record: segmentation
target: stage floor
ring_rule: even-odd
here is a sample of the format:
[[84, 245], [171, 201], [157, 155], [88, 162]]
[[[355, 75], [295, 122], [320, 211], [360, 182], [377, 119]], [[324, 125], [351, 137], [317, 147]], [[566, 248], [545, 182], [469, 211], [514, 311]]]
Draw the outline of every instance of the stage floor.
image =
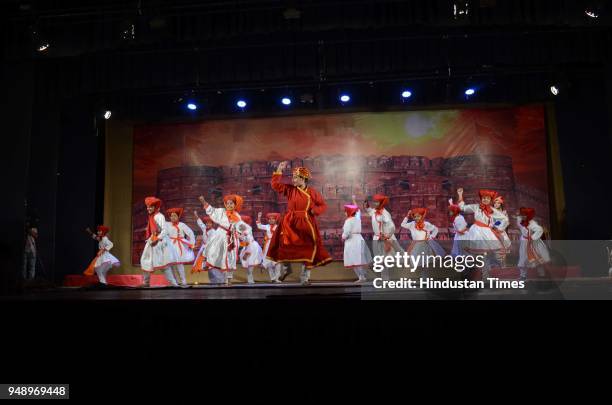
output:
[[194, 285], [189, 288], [156, 287], [146, 288], [124, 287], [107, 287], [99, 285], [80, 287], [63, 287], [48, 289], [25, 289], [22, 294], [2, 297], [0, 301], [13, 300], [194, 300], [310, 300], [314, 299], [341, 300], [474, 300], [506, 299], [511, 300], [521, 299], [536, 300], [570, 300], [574, 299], [585, 300], [612, 299], [612, 278], [573, 278], [561, 280], [529, 280], [524, 289], [458, 289], [448, 290], [434, 289], [428, 290], [418, 289], [384, 290], [374, 288], [371, 284], [359, 285], [352, 282], [315, 282], [308, 286], [303, 286], [298, 283], [284, 283], [280, 284], [258, 283], [254, 285], [236, 284], [229, 286]]

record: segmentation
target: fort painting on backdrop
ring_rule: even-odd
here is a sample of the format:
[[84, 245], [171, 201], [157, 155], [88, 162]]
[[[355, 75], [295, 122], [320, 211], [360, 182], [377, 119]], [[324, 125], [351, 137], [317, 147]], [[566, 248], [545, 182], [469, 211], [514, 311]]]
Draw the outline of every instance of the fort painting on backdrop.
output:
[[[440, 228], [439, 239], [449, 238], [447, 211], [448, 199], [455, 196], [456, 187], [464, 187], [466, 203], [476, 202], [479, 188], [492, 188], [504, 197], [508, 213], [513, 216], [520, 206], [535, 207], [540, 224], [549, 227], [549, 211], [545, 109], [541, 104], [517, 107], [368, 113], [345, 113], [284, 117], [217, 120], [187, 123], [139, 125], [134, 128], [132, 220], [132, 263], [137, 265], [144, 245], [146, 220], [144, 196], [156, 195], [164, 201], [163, 208], [184, 207], [185, 214], [182, 220], [194, 229], [198, 229], [192, 214], [194, 209], [201, 209], [197, 197], [203, 194], [213, 205], [222, 206], [222, 195], [234, 192], [242, 196], [245, 202], [241, 212], [255, 218], [258, 212], [283, 212], [287, 202], [270, 188], [270, 178], [279, 161], [288, 160], [295, 166], [307, 166], [313, 171], [311, 186], [321, 192], [329, 207], [318, 221], [325, 245], [335, 259], [342, 260], [343, 245], [340, 238], [344, 217], [343, 205], [349, 203], [353, 194], [359, 202], [379, 192], [390, 196], [389, 209], [398, 228], [410, 207], [426, 207], [429, 211], [427, 219]], [[372, 231], [368, 218], [363, 218], [363, 236], [370, 240]], [[518, 238], [518, 231], [512, 227], [507, 231], [512, 239]], [[403, 245], [408, 237], [404, 229], [398, 236]], [[262, 242], [263, 234], [254, 231], [255, 238]]]

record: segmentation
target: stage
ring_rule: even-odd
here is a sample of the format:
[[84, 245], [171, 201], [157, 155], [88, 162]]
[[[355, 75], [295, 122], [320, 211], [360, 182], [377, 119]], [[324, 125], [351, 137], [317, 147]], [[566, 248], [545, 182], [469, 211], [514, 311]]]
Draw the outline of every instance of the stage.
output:
[[216, 300], [353, 300], [357, 301], [398, 300], [565, 300], [573, 299], [586, 300], [612, 299], [612, 278], [570, 278], [561, 280], [545, 279], [528, 280], [522, 289], [399, 289], [384, 289], [374, 288], [371, 283], [360, 285], [350, 282], [314, 282], [307, 287], [297, 283], [284, 283], [280, 284], [258, 283], [254, 285], [236, 284], [228, 286], [194, 285], [184, 288], [175, 288], [163, 286], [146, 288], [132, 287], [93, 285], [81, 287], [62, 287], [43, 289], [25, 289], [22, 294], [4, 297], [0, 300], [33, 300], [37, 301], [60, 300], [78, 301], [83, 300], [110, 300], [129, 301], [152, 300]]

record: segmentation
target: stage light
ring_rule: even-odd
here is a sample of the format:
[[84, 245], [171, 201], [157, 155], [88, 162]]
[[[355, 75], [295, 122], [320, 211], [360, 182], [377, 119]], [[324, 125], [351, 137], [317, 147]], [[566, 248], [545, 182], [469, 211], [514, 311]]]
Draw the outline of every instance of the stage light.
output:
[[348, 103], [350, 100], [351, 99], [349, 95], [345, 94], [342, 94], [339, 99], [343, 103]]
[[245, 101], [241, 99], [242, 100], [238, 100], [236, 104], [239, 108], [244, 109], [247, 105], [246, 101]]
[[585, 13], [588, 17], [593, 18], [595, 19], [599, 17], [599, 13], [594, 9], [591, 8], [587, 8], [585, 11]]
[[474, 88], [469, 88], [465, 90], [465, 94], [466, 96], [470, 96], [474, 95], [476, 91], [475, 90]]
[[43, 52], [47, 50], [50, 46], [49, 42], [45, 41], [44, 41], [42, 42], [41, 42], [37, 49], [39, 52]]
[[559, 93], [560, 92], [558, 87], [554, 85], [550, 87], [550, 92], [555, 96], [557, 96]]
[[287, 106], [291, 105], [292, 101], [290, 98], [286, 97], [284, 97], [283, 99], [282, 97], [281, 103], [286, 106]]
[[198, 106], [194, 103], [193, 102], [189, 102], [187, 105], [187, 108], [192, 111], [193, 111], [197, 110]]
[[110, 110], [106, 110], [104, 113], [103, 117], [107, 120], [111, 118], [112, 112]]
[[455, 20], [467, 18], [469, 16], [470, 10], [470, 1], [468, 0], [465, 0], [461, 1], [457, 1], [453, 2], [453, 17]]
[[412, 96], [412, 92], [408, 90], [404, 90], [401, 94], [401, 96], [403, 99], [407, 99], [411, 97]]

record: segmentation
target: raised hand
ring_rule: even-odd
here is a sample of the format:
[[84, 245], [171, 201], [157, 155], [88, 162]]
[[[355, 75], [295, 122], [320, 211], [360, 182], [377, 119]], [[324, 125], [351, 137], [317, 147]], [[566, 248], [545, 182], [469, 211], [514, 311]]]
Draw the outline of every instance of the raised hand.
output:
[[257, 220], [260, 221], [262, 217], [262, 212], [258, 212], [257, 216]]
[[199, 217], [197, 210], [194, 210], [193, 213], [196, 220], [200, 218]]
[[202, 204], [204, 206], [209, 205], [207, 201], [205, 200], [204, 196], [199, 196], [198, 199]]
[[278, 166], [277, 171], [281, 172], [288, 166], [289, 162], [287, 161], [281, 161]]

